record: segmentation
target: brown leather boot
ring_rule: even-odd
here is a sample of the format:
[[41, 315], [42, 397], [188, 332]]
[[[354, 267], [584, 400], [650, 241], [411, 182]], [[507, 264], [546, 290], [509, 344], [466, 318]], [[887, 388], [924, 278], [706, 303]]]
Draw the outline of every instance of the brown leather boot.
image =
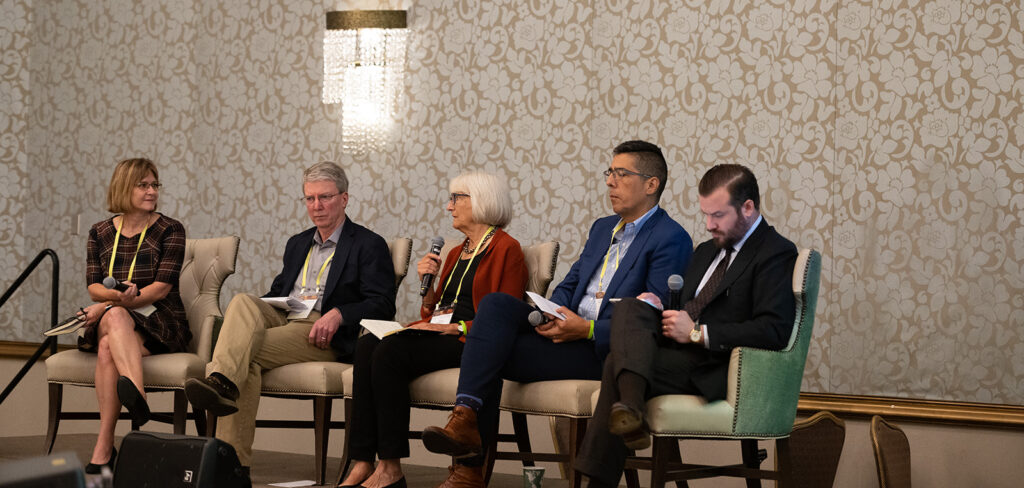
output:
[[434, 426], [428, 427], [423, 432], [422, 441], [427, 450], [436, 453], [445, 454], [458, 458], [463, 458], [478, 455], [481, 451], [481, 440], [478, 429], [476, 412], [466, 406], [457, 405], [450, 415], [447, 425], [443, 428]]
[[460, 464], [456, 464], [453, 466], [449, 466], [450, 473], [448, 478], [441, 483], [437, 488], [484, 488], [483, 470], [482, 466], [478, 467], [465, 466]]

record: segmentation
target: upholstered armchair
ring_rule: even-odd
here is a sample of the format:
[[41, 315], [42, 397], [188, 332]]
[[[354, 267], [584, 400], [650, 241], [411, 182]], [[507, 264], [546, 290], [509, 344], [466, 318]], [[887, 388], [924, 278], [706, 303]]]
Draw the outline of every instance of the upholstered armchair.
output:
[[[806, 358], [813, 326], [820, 279], [821, 256], [817, 251], [804, 249], [799, 252], [794, 269], [793, 284], [796, 306], [795, 324], [788, 346], [780, 351], [743, 347], [732, 350], [729, 368], [727, 399], [709, 403], [699, 396], [687, 395], [664, 395], [648, 400], [646, 416], [653, 438], [652, 457], [627, 459], [627, 469], [651, 469], [651, 488], [662, 488], [666, 482], [717, 476], [747, 477], [748, 486], [760, 486], [759, 479], [771, 479], [787, 481], [785, 472], [761, 470], [757, 443], [758, 439], [780, 439], [788, 437], [793, 427]], [[733, 439], [741, 441], [743, 464], [727, 466], [706, 466], [681, 463], [678, 444], [680, 439]], [[627, 471], [627, 482], [632, 487], [637, 486], [636, 472]], [[781, 443], [780, 467], [786, 466], [788, 452]]]
[[910, 445], [907, 436], [900, 427], [890, 423], [876, 414], [871, 420], [871, 438], [878, 474], [880, 488], [911, 488], [911, 481]]
[[[173, 413], [170, 417], [175, 434], [184, 434], [188, 404], [183, 390], [186, 379], [205, 376], [205, 364], [210, 360], [214, 321], [222, 315], [219, 302], [220, 293], [224, 280], [234, 272], [239, 242], [238, 236], [216, 238], [187, 240], [184, 260], [179, 281], [179, 290], [193, 337], [187, 352], [156, 355], [143, 358], [144, 381], [146, 392], [174, 392]], [[52, 451], [60, 419], [99, 419], [98, 412], [62, 412], [63, 385], [93, 387], [97, 355], [69, 349], [54, 355], [45, 361], [49, 387], [49, 423], [46, 438], [46, 452]], [[194, 412], [198, 432], [204, 432], [204, 412]], [[168, 414], [154, 414], [154, 420], [167, 422]]]

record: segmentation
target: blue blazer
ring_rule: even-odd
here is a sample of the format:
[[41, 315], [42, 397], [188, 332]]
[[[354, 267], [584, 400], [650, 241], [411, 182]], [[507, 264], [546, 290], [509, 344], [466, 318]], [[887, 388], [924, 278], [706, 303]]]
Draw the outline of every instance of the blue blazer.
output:
[[[387, 243], [381, 236], [346, 218], [331, 266], [327, 276], [321, 310], [324, 314], [334, 307], [340, 311], [344, 321], [332, 338], [331, 345], [340, 361], [349, 361], [354, 351], [363, 318], [390, 320], [395, 316], [395, 275], [392, 261]], [[273, 282], [270, 290], [265, 296], [287, 296], [291, 291], [302, 269], [307, 254], [312, 246], [316, 226], [291, 237], [287, 242], [283, 260], [283, 269]]]
[[[673, 274], [684, 274], [693, 251], [693, 244], [690, 235], [660, 207], [642, 227], [622, 259], [605, 292], [594, 328], [594, 346], [599, 357], [603, 359], [609, 351], [611, 317], [614, 306], [608, 299], [634, 297], [646, 291], [654, 293], [666, 303], [668, 294], [667, 279]], [[581, 255], [552, 293], [551, 300], [574, 311], [578, 309], [592, 276], [599, 271], [610, 245], [612, 232], [620, 219], [617, 214], [599, 219], [592, 225]]]

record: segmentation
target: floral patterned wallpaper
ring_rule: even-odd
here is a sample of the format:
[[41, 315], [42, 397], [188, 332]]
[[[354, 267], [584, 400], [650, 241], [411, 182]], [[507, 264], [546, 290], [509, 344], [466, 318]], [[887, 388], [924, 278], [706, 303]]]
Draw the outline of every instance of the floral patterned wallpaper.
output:
[[[707, 167], [719, 162], [748, 163], [760, 178], [765, 218], [800, 246], [819, 249], [824, 259], [819, 307], [804, 390], [1024, 404], [1024, 70], [1024, 7], [1018, 2], [959, 1], [701, 0], [286, 2], [280, 0], [204, 2], [0, 0], [2, 118], [0, 122], [0, 242], [5, 284], [39, 248], [54, 247], [63, 259], [62, 311], [87, 299], [81, 278], [87, 226], [107, 216], [101, 203], [114, 161], [140, 153], [156, 159], [165, 183], [160, 210], [184, 222], [190, 237], [241, 235], [239, 270], [225, 285], [224, 300], [241, 291], [265, 292], [279, 265], [285, 239], [310, 224], [299, 201], [301, 169], [320, 159], [338, 160], [350, 172], [350, 217], [387, 237], [411, 236], [419, 257], [435, 234], [455, 237], [443, 207], [449, 179], [464, 170], [484, 169], [507, 176], [518, 211], [508, 230], [524, 244], [553, 239], [563, 243], [559, 278], [578, 254], [592, 219], [610, 213], [601, 176], [616, 142], [639, 137], [661, 144], [671, 165], [662, 205], [700, 241], [708, 238], [697, 205], [696, 183]], [[365, 8], [408, 8], [411, 33], [405, 98], [388, 151], [357, 158], [342, 153], [340, 109], [319, 103], [324, 11], [353, 5]], [[0, 313], [0, 338], [33, 341], [47, 318], [48, 284], [41, 278]], [[399, 319], [411, 319], [417, 311], [414, 278], [399, 293]]]

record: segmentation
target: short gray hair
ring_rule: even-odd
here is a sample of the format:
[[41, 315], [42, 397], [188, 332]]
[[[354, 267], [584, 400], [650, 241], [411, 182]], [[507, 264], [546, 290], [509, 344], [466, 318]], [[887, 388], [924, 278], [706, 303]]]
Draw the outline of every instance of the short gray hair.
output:
[[331, 181], [335, 183], [339, 193], [346, 193], [348, 189], [348, 180], [344, 170], [334, 162], [328, 161], [322, 161], [311, 166], [303, 172], [303, 186], [307, 183], [317, 181]]
[[502, 228], [508, 224], [512, 217], [513, 206], [510, 193], [504, 178], [500, 178], [492, 174], [481, 172], [472, 172], [459, 175], [450, 182], [449, 188], [450, 192], [466, 191], [471, 197], [471, 212], [473, 221]]

